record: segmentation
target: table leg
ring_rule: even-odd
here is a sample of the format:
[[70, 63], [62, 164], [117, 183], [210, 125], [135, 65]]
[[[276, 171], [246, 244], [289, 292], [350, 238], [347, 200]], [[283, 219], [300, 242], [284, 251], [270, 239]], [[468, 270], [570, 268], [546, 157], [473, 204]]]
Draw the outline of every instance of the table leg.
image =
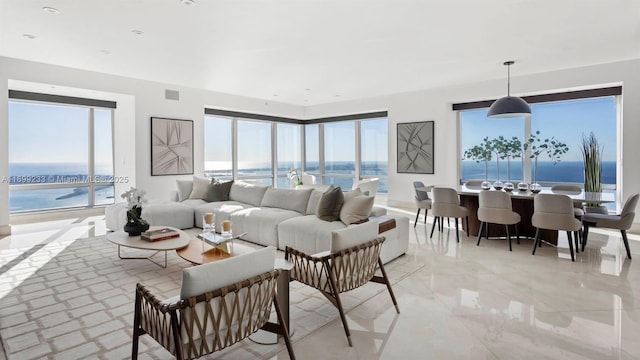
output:
[[117, 245], [118, 247], [118, 256], [119, 258], [124, 260], [137, 259], [144, 259], [148, 260], [157, 265], [163, 268], [167, 268], [167, 252], [165, 249], [164, 254], [165, 252], [164, 259], [164, 265], [153, 260], [150, 258], [152, 257], [159, 253], [161, 250], [156, 251], [151, 255], [147, 257], [123, 257], [121, 254], [121, 245]]

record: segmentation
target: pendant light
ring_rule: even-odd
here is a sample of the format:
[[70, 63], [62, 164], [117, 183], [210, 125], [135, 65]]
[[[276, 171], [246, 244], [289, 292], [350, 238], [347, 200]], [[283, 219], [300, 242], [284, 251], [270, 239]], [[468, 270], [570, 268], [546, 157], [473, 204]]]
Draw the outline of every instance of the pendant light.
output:
[[507, 61], [503, 64], [507, 66], [508, 72], [508, 81], [507, 96], [499, 99], [494, 102], [488, 110], [487, 117], [492, 118], [509, 118], [530, 116], [531, 110], [527, 102], [520, 97], [510, 96], [510, 65], [514, 65], [514, 61]]

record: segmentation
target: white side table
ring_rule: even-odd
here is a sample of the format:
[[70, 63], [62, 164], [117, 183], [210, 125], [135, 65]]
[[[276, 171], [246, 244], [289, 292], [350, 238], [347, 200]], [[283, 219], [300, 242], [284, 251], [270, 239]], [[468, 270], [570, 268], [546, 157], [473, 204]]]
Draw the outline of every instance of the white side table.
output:
[[[140, 236], [130, 236], [122, 230], [107, 234], [106, 239], [118, 246], [118, 255], [120, 259], [146, 259], [164, 268], [167, 268], [167, 251], [177, 250], [187, 246], [190, 240], [189, 236], [183, 231], [171, 227], [181, 235], [175, 238], [151, 242], [141, 239]], [[121, 254], [121, 247], [125, 247], [137, 249], [155, 251], [153, 254], [147, 257], [123, 257]], [[151, 259], [152, 257], [163, 250], [164, 252], [164, 265]], [[165, 226], [151, 226], [150, 230], [164, 228], [171, 228]]]

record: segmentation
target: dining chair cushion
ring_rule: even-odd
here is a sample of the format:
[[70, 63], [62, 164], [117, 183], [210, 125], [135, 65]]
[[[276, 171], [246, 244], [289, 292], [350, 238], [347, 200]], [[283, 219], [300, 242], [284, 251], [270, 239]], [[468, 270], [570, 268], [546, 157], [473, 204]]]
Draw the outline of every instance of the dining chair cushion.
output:
[[534, 213], [532, 217], [532, 225], [538, 228], [553, 230], [577, 231], [582, 228], [581, 222], [574, 217], [573, 202], [569, 196], [556, 194], [537, 194], [534, 198]]
[[183, 269], [182, 274], [182, 283], [180, 295], [180, 299], [185, 299], [218, 289], [225, 286], [233, 284], [274, 269], [276, 249], [273, 247], [266, 247], [261, 249], [251, 252], [206, 264]]

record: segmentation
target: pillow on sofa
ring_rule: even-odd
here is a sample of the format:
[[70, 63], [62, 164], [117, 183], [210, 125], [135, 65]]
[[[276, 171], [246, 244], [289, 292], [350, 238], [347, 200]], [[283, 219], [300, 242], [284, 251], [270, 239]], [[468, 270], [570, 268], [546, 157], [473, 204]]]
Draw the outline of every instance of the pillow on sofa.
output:
[[306, 210], [310, 195], [313, 189], [279, 189], [270, 187], [266, 191], [262, 200], [261, 205], [263, 207], [272, 207], [296, 211], [304, 215]]
[[229, 195], [231, 187], [235, 181], [232, 180], [224, 182], [217, 181], [208, 186], [208, 190], [204, 198], [204, 200], [208, 202], [227, 201], [229, 200]]
[[176, 180], [177, 184], [178, 192], [178, 201], [181, 202], [189, 198], [193, 188], [193, 180]]
[[229, 200], [236, 201], [255, 206], [260, 206], [263, 198], [268, 186], [252, 182], [242, 181], [237, 181], [232, 184], [231, 189], [229, 195]]
[[306, 210], [306, 214], [309, 215], [315, 215], [320, 200], [324, 192], [324, 190], [319, 190], [315, 188], [314, 188], [309, 198], [308, 204]]
[[206, 178], [202, 178], [197, 176], [193, 176], [193, 188], [189, 197], [189, 199], [205, 199], [206, 195], [209, 190], [209, 186], [211, 185], [211, 180]]
[[320, 219], [326, 221], [335, 221], [339, 219], [340, 212], [344, 202], [344, 196], [340, 187], [331, 187], [324, 192], [318, 204], [316, 211], [316, 216]]
[[345, 197], [344, 203], [340, 211], [339, 217], [341, 221], [347, 225], [368, 219], [374, 203], [375, 199], [373, 196], [367, 196], [363, 195], [359, 188], [350, 192]]

